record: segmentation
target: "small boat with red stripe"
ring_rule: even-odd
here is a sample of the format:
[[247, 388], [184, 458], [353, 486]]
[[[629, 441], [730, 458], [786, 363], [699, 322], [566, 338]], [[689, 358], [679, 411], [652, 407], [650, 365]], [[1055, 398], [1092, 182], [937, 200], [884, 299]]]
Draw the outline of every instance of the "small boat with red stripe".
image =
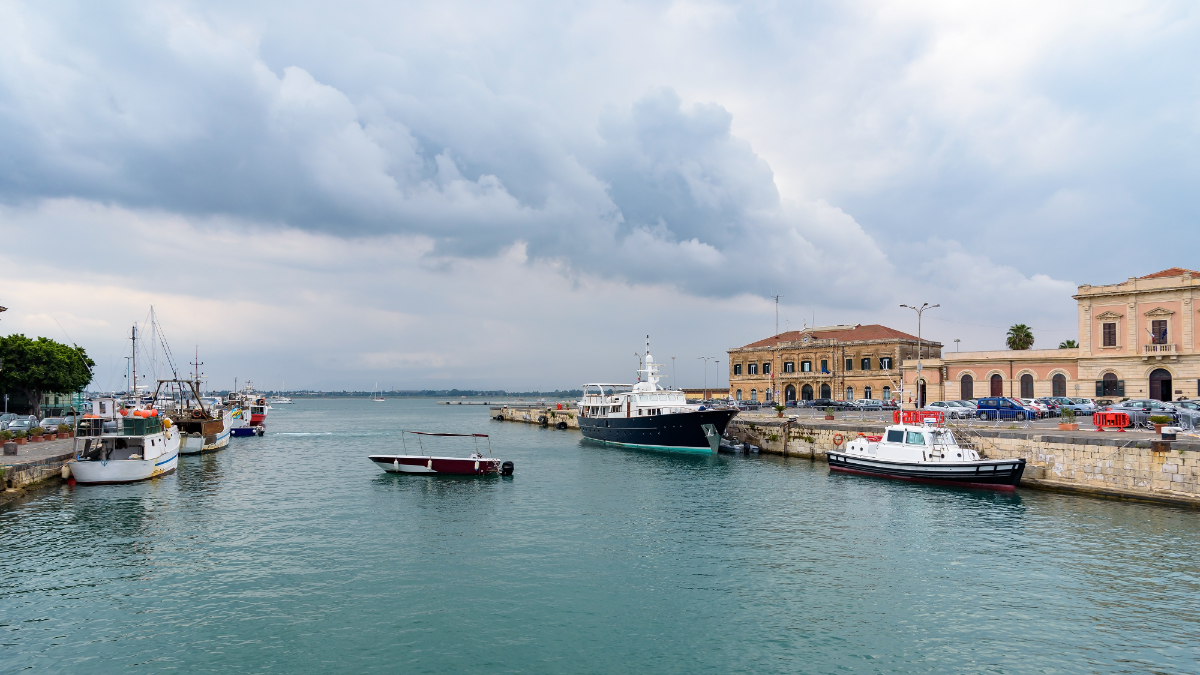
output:
[[[830, 469], [834, 471], [935, 484], [1003, 490], [1013, 490], [1019, 484], [1026, 462], [1025, 458], [983, 460], [973, 448], [960, 446], [951, 430], [944, 427], [944, 412], [919, 411], [895, 411], [894, 424], [886, 427], [885, 434], [880, 436], [861, 435], [848, 443], [844, 449], [832, 450], [827, 453]], [[843, 439], [839, 433], [833, 440], [839, 447]]]
[[[491, 456], [490, 439], [487, 434], [467, 434], [403, 431], [401, 435], [403, 454], [388, 454], [370, 455], [369, 459], [386, 472], [393, 473], [463, 475], [493, 475], [512, 476], [515, 464]], [[434, 448], [438, 443], [430, 442], [442, 438], [469, 438], [474, 440], [475, 450], [467, 457], [449, 457], [434, 455]], [[409, 454], [407, 440], [415, 440], [419, 454]], [[486, 455], [479, 446], [480, 439], [486, 439]]]

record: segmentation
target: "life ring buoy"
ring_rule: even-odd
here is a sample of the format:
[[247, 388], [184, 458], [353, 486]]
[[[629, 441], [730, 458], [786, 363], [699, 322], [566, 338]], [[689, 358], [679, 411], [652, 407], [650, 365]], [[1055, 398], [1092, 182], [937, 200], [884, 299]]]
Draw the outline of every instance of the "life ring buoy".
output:
[[838, 433], [833, 437], [833, 441], [835, 446], [839, 446], [843, 443], [844, 439], [842, 434]]

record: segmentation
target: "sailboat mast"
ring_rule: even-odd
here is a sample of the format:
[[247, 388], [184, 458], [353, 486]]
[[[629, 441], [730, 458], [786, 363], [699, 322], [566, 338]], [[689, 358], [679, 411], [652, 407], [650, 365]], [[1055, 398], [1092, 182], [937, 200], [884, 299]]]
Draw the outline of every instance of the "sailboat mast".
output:
[[137, 392], [136, 365], [136, 343], [137, 339], [136, 328], [136, 323], [132, 326], [131, 340], [132, 344], [131, 359], [132, 385], [133, 394], [136, 398]]

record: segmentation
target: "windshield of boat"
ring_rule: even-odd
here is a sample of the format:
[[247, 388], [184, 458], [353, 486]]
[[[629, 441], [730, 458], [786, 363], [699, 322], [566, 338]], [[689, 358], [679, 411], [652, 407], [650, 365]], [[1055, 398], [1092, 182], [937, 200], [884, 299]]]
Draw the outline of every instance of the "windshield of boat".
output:
[[953, 435], [949, 430], [943, 429], [931, 431], [933, 444], [942, 445], [954, 445], [955, 443]]
[[907, 444], [912, 444], [925, 445], [925, 436], [922, 432], [908, 431], [906, 441]]

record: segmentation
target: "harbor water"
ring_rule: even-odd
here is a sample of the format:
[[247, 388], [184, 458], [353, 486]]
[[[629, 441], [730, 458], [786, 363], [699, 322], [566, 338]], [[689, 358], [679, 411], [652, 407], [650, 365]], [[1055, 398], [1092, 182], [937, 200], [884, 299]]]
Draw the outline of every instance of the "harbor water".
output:
[[[136, 485], [50, 488], [0, 510], [0, 671], [105, 672], [714, 673], [958, 673], [1197, 672], [1200, 650], [1200, 512], [1018, 489], [1014, 495], [830, 474], [826, 464], [771, 456], [711, 456], [623, 450], [583, 442], [578, 432], [491, 421], [486, 407], [437, 405], [435, 400], [303, 400], [270, 411], [267, 436], [234, 439], [229, 448], [213, 455], [181, 457], [177, 474]], [[493, 452], [516, 465], [514, 477], [463, 478], [384, 474], [365, 456], [399, 450], [399, 429], [490, 433]], [[445, 444], [437, 451], [463, 455], [474, 446]]]

